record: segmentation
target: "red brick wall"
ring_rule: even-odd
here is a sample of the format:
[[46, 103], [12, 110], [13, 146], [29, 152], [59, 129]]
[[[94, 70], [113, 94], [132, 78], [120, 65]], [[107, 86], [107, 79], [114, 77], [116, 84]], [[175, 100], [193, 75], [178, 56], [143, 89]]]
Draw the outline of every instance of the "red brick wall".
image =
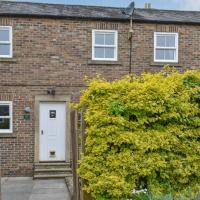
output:
[[[0, 19], [0, 25], [11, 25], [13, 28], [13, 50], [14, 58], [7, 61], [0, 59], [0, 100], [4, 101], [8, 100], [13, 101], [14, 127], [14, 132], [11, 137], [0, 137], [0, 155], [2, 171], [2, 175], [7, 176], [31, 176], [33, 172], [34, 146], [34, 112], [31, 115], [31, 120], [27, 121], [23, 119], [24, 107], [29, 106], [34, 111], [34, 99], [35, 95], [46, 94], [47, 89], [51, 86], [56, 86], [56, 94], [68, 94], [72, 95], [72, 101], [77, 101], [80, 94], [80, 90], [85, 87], [83, 80], [84, 76], [94, 77], [97, 74], [102, 74], [103, 77], [109, 80], [116, 79], [128, 74], [129, 60], [129, 44], [128, 37], [129, 23], [72, 20], [29, 18], [8, 18], [4, 17]], [[163, 66], [157, 66], [153, 61], [153, 35], [154, 31], [179, 32], [179, 61], [180, 69], [187, 68], [199, 68], [200, 52], [200, 46], [199, 42], [200, 36], [200, 26], [176, 25], [160, 25], [152, 24], [138, 23], [134, 25], [133, 48], [133, 72], [139, 74], [145, 71], [155, 71], [160, 70]], [[115, 63], [111, 62], [101, 63], [91, 63], [92, 29], [102, 29], [113, 29], [118, 30], [119, 37], [118, 40], [119, 61]]]

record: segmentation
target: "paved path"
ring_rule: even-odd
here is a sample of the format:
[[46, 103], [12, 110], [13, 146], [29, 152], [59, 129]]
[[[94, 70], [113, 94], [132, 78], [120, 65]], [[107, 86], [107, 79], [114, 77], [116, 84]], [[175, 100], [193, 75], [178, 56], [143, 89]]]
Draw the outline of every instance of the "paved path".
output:
[[35, 180], [24, 178], [16, 178], [18, 179], [12, 178], [14, 179], [6, 179], [2, 181], [2, 200], [70, 200], [66, 186], [65, 181], [60, 179], [52, 180]]

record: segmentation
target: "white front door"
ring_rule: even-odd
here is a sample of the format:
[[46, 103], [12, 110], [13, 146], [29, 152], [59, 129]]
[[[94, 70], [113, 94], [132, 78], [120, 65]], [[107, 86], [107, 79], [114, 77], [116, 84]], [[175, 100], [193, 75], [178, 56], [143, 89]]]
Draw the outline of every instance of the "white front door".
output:
[[65, 102], [41, 102], [40, 105], [40, 129], [39, 127], [40, 133], [40, 161], [65, 161], [65, 148], [66, 142], [65, 138], [66, 128], [66, 106]]

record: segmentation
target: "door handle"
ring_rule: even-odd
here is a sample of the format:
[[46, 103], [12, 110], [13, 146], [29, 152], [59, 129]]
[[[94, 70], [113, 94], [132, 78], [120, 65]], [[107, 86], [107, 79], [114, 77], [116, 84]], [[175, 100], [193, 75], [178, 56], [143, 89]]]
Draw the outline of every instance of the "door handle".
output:
[[42, 129], [41, 131], [41, 135], [45, 134], [44, 133]]

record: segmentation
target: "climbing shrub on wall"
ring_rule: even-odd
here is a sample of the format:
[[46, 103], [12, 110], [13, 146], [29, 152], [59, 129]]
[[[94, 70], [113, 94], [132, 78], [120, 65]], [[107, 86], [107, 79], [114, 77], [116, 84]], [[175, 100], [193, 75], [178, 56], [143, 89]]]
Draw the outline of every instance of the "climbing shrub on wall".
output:
[[96, 78], [91, 81], [87, 90], [85, 90], [77, 107], [86, 106], [85, 119], [87, 126], [86, 132], [87, 136], [86, 141], [86, 149], [85, 154], [80, 162], [79, 174], [85, 181], [84, 189], [96, 199], [119, 199], [121, 200], [131, 198], [133, 189], [142, 189], [146, 188], [150, 193], [155, 194], [173, 192], [174, 195], [182, 194], [189, 190], [195, 193], [199, 191], [200, 181], [200, 71], [188, 71], [183, 74], [173, 71], [166, 70], [155, 74], [145, 73], [138, 77], [134, 76], [125, 78], [111, 82]]

